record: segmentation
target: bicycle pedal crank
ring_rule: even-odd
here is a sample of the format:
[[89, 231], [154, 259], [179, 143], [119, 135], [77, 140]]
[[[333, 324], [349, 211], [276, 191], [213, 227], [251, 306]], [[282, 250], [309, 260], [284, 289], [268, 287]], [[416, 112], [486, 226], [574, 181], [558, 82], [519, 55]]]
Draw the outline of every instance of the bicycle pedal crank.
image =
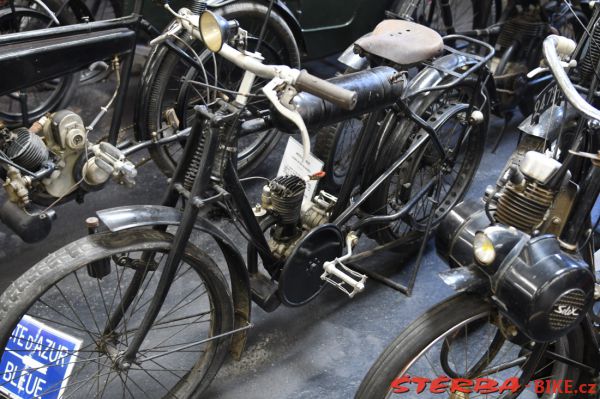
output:
[[323, 264], [323, 273], [320, 278], [345, 293], [351, 298], [364, 290], [367, 277], [366, 275], [359, 273], [345, 266], [338, 258], [333, 261], [328, 261]]

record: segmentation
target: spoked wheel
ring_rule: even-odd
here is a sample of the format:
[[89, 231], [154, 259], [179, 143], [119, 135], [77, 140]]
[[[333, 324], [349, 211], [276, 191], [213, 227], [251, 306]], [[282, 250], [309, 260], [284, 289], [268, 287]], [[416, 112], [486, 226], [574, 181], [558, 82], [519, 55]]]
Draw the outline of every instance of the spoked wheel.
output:
[[[496, 0], [491, 2], [472, 0], [449, 0], [450, 19], [455, 32], [464, 32], [479, 28], [483, 28], [495, 22], [500, 13], [501, 5], [501, 0]], [[409, 3], [417, 3], [415, 11], [412, 15], [412, 19], [416, 22], [429, 27], [441, 33], [450, 33], [445, 21], [442, 10], [442, 0], [398, 0], [392, 9], [396, 12], [403, 14], [406, 7], [413, 6]]]
[[[141, 139], [149, 139], [154, 131], [161, 137], [172, 135], [173, 131], [165, 120], [165, 111], [172, 109], [176, 112], [182, 128], [189, 126], [192, 119], [194, 106], [213, 102], [217, 96], [215, 90], [205, 87], [206, 83], [232, 91], [237, 91], [243, 75], [242, 71], [228, 62], [206, 50], [199, 42], [183, 38], [175, 43], [191, 54], [190, 46], [199, 57], [204, 69], [198, 70], [189, 67], [174, 53], [164, 46], [154, 50], [146, 64], [142, 88], [136, 110], [136, 123], [137, 133]], [[299, 51], [291, 31], [283, 18], [273, 11], [269, 20], [264, 40], [259, 50], [268, 64], [283, 64], [295, 67], [299, 66]], [[277, 143], [280, 135], [276, 130], [272, 129], [240, 138], [238, 149], [238, 168], [243, 175], [259, 165]], [[227, 18], [236, 19], [249, 34], [248, 47], [251, 51], [255, 50], [267, 9], [265, 5], [244, 1], [225, 6], [215, 11]], [[184, 142], [175, 142], [171, 144], [151, 149], [152, 158], [166, 175], [171, 176], [181, 155]], [[261, 95], [260, 89], [266, 82], [257, 78], [252, 92], [257, 96], [250, 98], [247, 110], [251, 113], [257, 113], [265, 104], [266, 99]], [[235, 97], [235, 93], [224, 93], [228, 96]]]
[[[490, 385], [492, 380], [500, 387], [527, 375], [533, 376], [523, 381], [525, 385], [534, 379], [548, 379], [554, 381], [577, 380], [580, 374], [578, 370], [560, 362], [543, 357], [539, 362], [532, 362], [532, 343], [522, 338], [519, 343], [513, 343], [508, 336], [496, 311], [488, 302], [470, 294], [460, 294], [447, 300], [428, 311], [397, 337], [379, 357], [361, 383], [356, 398], [361, 399], [373, 399], [401, 397], [418, 397], [415, 386], [403, 381], [408, 377], [421, 377], [434, 381], [442, 376], [454, 379], [461, 378], [470, 380], [485, 379]], [[583, 354], [582, 333], [576, 329], [570, 335], [550, 344], [546, 350], [576, 361], [581, 361]], [[442, 397], [457, 398], [507, 398], [510, 391], [481, 393], [450, 393], [450, 384], [445, 380], [447, 389], [441, 388]], [[537, 399], [542, 398], [563, 398], [569, 396], [564, 394], [535, 394], [532, 383], [529, 388], [517, 391], [513, 397]], [[408, 388], [410, 392], [398, 393], [403, 388]], [[515, 390], [519, 384], [514, 384]], [[428, 389], [423, 394], [427, 395]]]
[[[427, 228], [431, 218], [431, 227], [435, 228], [452, 207], [462, 200], [468, 189], [483, 155], [489, 110], [484, 105], [484, 123], [477, 125], [468, 124], [469, 117], [465, 108], [458, 108], [457, 104], [468, 103], [473, 95], [474, 86], [466, 85], [443, 93], [431, 104], [426, 112], [426, 117], [433, 127], [442, 115], [449, 110], [449, 117], [437, 127], [436, 132], [440, 143], [447, 155], [447, 160], [443, 159], [431, 139], [413, 154], [390, 178], [380, 185], [366, 201], [363, 210], [372, 215], [394, 215], [410, 204], [410, 210], [400, 218], [386, 224], [381, 224], [368, 228], [367, 234], [382, 244], [405, 237], [420, 238]], [[383, 123], [382, 126], [393, 126], [394, 131], [376, 158], [375, 166], [364, 181], [361, 188], [365, 189], [408, 150], [427, 136], [426, 132], [408, 120], [400, 120], [394, 115], [387, 115], [393, 123]], [[415, 248], [411, 239], [408, 244], [411, 248]], [[397, 247], [401, 252], [407, 248]]]
[[[173, 236], [153, 230], [138, 230], [89, 236], [70, 244], [38, 263], [11, 286], [0, 299], [0, 351], [3, 374], [0, 380], [0, 391], [11, 391], [33, 377], [44, 381], [37, 384], [36, 397], [91, 398], [180, 398], [197, 397], [208, 386], [224, 360], [231, 336], [208, 339], [233, 330], [232, 304], [227, 283], [215, 263], [206, 255], [195, 247], [188, 245], [168, 295], [135, 360], [129, 363], [121, 356], [136, 333], [154, 295]], [[110, 263], [111, 273], [101, 279], [89, 277], [88, 265], [102, 261]], [[120, 312], [124, 315], [112, 329], [108, 321]]]
[[[32, 122], [47, 113], [61, 108], [67, 105], [71, 98], [80, 74], [70, 74], [58, 78], [45, 81], [13, 93], [0, 97], [0, 119], [10, 126], [23, 124], [24, 111], [28, 114], [28, 122]], [[34, 8], [16, 7], [14, 11], [9, 8], [3, 8], [0, 12], [0, 34], [7, 34], [47, 28], [57, 25], [45, 11]], [[65, 14], [57, 17], [62, 25], [76, 22], [73, 16]], [[46, 3], [50, 8], [55, 1], [53, 0]]]

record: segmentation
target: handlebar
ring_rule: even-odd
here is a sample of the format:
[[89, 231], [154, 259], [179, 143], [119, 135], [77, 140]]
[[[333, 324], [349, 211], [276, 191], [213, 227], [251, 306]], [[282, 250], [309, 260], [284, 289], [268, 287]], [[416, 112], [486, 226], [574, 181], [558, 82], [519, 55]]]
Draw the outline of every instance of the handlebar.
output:
[[[357, 93], [337, 86], [327, 81], [314, 76], [305, 71], [301, 71], [284, 65], [267, 65], [262, 63], [262, 59], [258, 53], [241, 52], [225, 43], [224, 42], [218, 54], [242, 69], [250, 72], [264, 79], [279, 79], [283, 82], [293, 86], [299, 90], [304, 91], [331, 102], [345, 109], [352, 110], [356, 104], [357, 98]], [[180, 22], [182, 28], [196, 38], [202, 41], [202, 37], [198, 28], [199, 24], [199, 16], [189, 13], [189, 10], [183, 9], [178, 13], [173, 13]]]
[[575, 42], [567, 38], [555, 35], [550, 35], [543, 41], [543, 51], [546, 62], [559, 87], [569, 103], [578, 111], [583, 115], [594, 120], [600, 121], [600, 111], [588, 103], [579, 93], [571, 82], [562, 62], [562, 58], [570, 56], [574, 51], [576, 46]]
[[296, 88], [338, 105], [343, 108], [350, 110], [354, 109], [357, 103], [357, 93], [343, 88], [325, 80], [319, 78], [311, 74], [305, 70], [302, 70], [296, 80]]
[[351, 110], [355, 107], [357, 100], [357, 93], [343, 88], [310, 74], [306, 70], [301, 71], [284, 65], [268, 65], [264, 64], [258, 59], [250, 55], [245, 54], [224, 43], [218, 54], [242, 69], [249, 71], [260, 77], [267, 79], [279, 78], [295, 87], [300, 91], [304, 91], [331, 102], [345, 109]]

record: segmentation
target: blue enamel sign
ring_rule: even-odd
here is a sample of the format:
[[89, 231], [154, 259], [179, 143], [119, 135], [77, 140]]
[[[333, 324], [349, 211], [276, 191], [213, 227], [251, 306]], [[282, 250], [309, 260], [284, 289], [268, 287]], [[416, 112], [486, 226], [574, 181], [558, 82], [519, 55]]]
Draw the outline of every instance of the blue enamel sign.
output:
[[73, 368], [77, 353], [81, 346], [82, 341], [48, 326], [28, 316], [24, 316], [13, 332], [0, 362], [0, 393], [7, 395], [11, 398], [18, 399], [42, 398], [47, 399], [58, 399], [62, 396]]

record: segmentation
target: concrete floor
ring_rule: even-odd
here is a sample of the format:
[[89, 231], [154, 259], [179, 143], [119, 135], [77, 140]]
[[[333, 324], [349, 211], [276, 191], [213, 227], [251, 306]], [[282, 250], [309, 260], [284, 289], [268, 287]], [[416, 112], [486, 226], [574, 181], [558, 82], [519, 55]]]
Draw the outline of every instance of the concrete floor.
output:
[[[351, 398], [367, 370], [384, 348], [404, 327], [428, 308], [452, 293], [436, 275], [446, 267], [437, 257], [430, 242], [412, 297], [407, 297], [374, 281], [368, 281], [366, 291], [351, 300], [338, 291], [329, 287], [311, 303], [301, 308], [280, 308], [269, 315], [254, 305], [253, 312], [254, 327], [250, 330], [246, 352], [240, 362], [230, 361], [221, 369], [205, 397], [232, 398]], [[157, 203], [166, 185], [165, 179], [151, 162], [140, 170], [135, 189], [131, 189], [110, 185], [103, 190], [86, 197], [84, 204], [70, 203], [57, 208], [58, 216], [49, 239], [34, 245], [25, 244], [0, 224], [0, 290], [4, 290], [10, 283], [37, 261], [69, 242], [85, 234], [84, 219], [94, 214], [95, 210], [121, 205]], [[482, 195], [486, 186], [494, 182], [498, 172], [515, 145], [516, 129], [510, 129], [497, 154], [490, 154], [490, 147], [501, 125], [496, 120], [490, 133], [486, 152], [469, 194], [472, 198]], [[80, 91], [71, 108], [81, 113], [88, 122], [95, 114], [98, 104], [105, 102], [110, 94], [110, 84], [98, 84]], [[401, 263], [394, 254], [385, 254], [365, 262], [365, 266], [373, 267], [398, 281], [405, 281], [412, 263]], [[278, 165], [284, 144], [284, 139], [258, 171], [256, 175], [272, 176]], [[199, 237], [194, 237], [194, 243], [216, 256], [215, 250]], [[243, 248], [245, 243], [232, 227], [223, 226]], [[255, 192], [259, 187], [258, 183], [250, 190]]]

